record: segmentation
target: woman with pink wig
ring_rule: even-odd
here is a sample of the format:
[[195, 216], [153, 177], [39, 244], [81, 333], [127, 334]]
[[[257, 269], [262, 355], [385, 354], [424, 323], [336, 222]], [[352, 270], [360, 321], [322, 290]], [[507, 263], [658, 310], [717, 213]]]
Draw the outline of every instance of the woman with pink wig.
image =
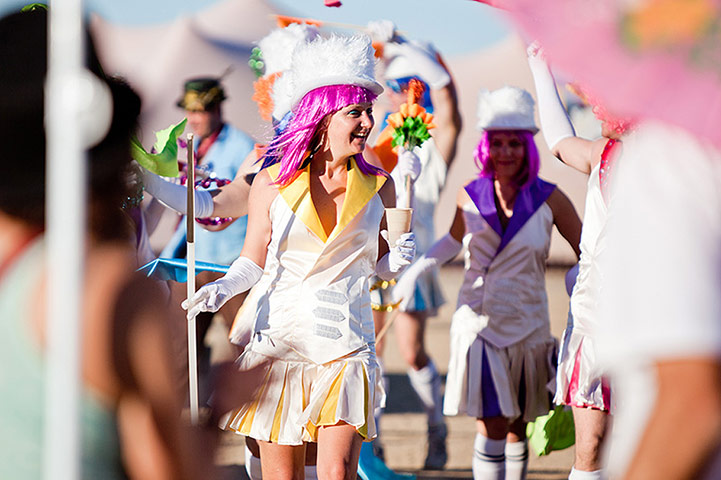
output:
[[569, 480], [592, 480], [602, 478], [600, 453], [607, 430], [608, 416], [611, 405], [611, 391], [608, 380], [602, 375], [597, 358], [595, 331], [598, 326], [599, 308], [599, 296], [603, 283], [603, 276], [598, 264], [606, 245], [605, 234], [611, 190], [611, 172], [619, 157], [621, 140], [631, 123], [610, 114], [598, 100], [581, 87], [576, 87], [577, 93], [592, 106], [594, 115], [601, 121], [602, 136], [594, 141], [577, 137], [558, 95], [552, 74], [538, 45], [534, 43], [528, 50], [529, 62], [536, 86], [543, 135], [551, 152], [563, 162], [589, 176], [584, 215], [584, 223], [580, 246], [581, 254], [578, 269], [570, 270], [566, 282], [573, 286], [567, 327], [564, 333], [559, 362], [555, 403], [572, 406], [576, 430], [575, 462]]
[[465, 273], [451, 327], [451, 350], [444, 404], [444, 415], [466, 414], [478, 419], [472, 464], [474, 479], [525, 479], [528, 457], [526, 423], [551, 410], [551, 398], [546, 386], [555, 376], [556, 341], [551, 335], [545, 284], [545, 268], [554, 224], [577, 254], [581, 224], [569, 199], [553, 185], [538, 178], [539, 156], [533, 138], [536, 131], [533, 99], [525, 90], [507, 86], [492, 92], [481, 92], [479, 106], [479, 127], [483, 132], [475, 154], [480, 174], [459, 191], [455, 216], [449, 232], [406, 271], [394, 290], [403, 293], [414, 277], [454, 258], [466, 245]]
[[287, 79], [292, 87], [292, 118], [285, 131], [271, 142], [263, 159], [263, 167], [254, 180], [249, 197], [249, 227], [242, 253], [222, 279], [202, 287], [187, 305], [191, 312], [216, 310], [231, 297], [252, 287], [231, 331], [231, 341], [248, 346], [236, 362], [242, 371], [268, 363], [265, 380], [251, 402], [226, 415], [220, 426], [259, 441], [263, 478], [303, 479], [306, 443], [318, 442], [317, 467], [318, 479], [355, 479], [361, 442], [375, 437], [374, 409], [384, 398], [375, 351], [375, 340], [369, 290], [372, 273], [391, 280], [415, 257], [414, 235], [405, 233], [391, 248], [379, 236], [385, 207], [395, 206], [395, 189], [387, 174], [364, 161], [362, 153], [373, 124], [372, 103], [383, 88], [373, 78], [374, 60], [370, 39], [364, 36], [350, 37], [332, 36], [296, 46]]

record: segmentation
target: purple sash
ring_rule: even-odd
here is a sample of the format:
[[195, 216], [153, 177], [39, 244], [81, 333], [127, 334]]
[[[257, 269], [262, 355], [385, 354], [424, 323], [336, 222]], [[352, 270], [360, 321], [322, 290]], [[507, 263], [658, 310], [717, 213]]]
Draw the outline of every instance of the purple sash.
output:
[[499, 218], [495, 202], [493, 179], [481, 177], [468, 184], [465, 189], [471, 199], [478, 209], [481, 215], [485, 220], [502, 239], [495, 254], [498, 255], [502, 250], [520, 230], [527, 221], [546, 200], [556, 187], [556, 185], [546, 182], [538, 178], [532, 183], [518, 192], [514, 205], [513, 213], [504, 232]]

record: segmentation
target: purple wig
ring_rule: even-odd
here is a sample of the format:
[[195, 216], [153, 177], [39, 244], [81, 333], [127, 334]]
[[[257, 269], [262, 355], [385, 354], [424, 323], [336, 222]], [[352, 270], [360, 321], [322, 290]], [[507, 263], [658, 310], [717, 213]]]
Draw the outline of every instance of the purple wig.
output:
[[[294, 114], [284, 131], [271, 142], [262, 160], [264, 168], [274, 164], [280, 162], [280, 172], [275, 183], [279, 185], [287, 185], [293, 180], [300, 169], [306, 153], [311, 147], [310, 143], [316, 134], [321, 121], [326, 117], [349, 105], [368, 102], [372, 102], [376, 99], [376, 95], [366, 88], [355, 85], [346, 85], [325, 86], [314, 89], [304, 95], [298, 104], [293, 110]], [[360, 171], [366, 175], [388, 175], [384, 171], [366, 162], [361, 154], [356, 154], [355, 158]]]
[[[540, 160], [538, 151], [534, 141], [532, 132], [525, 130], [509, 130], [503, 132], [510, 132], [518, 134], [524, 144], [525, 150], [526, 163], [523, 169], [516, 179], [519, 188], [523, 188], [532, 184], [537, 178], [540, 165]], [[495, 172], [494, 167], [490, 159], [490, 152], [491, 138], [496, 131], [492, 131], [484, 130], [478, 145], [476, 149], [474, 159], [480, 170], [479, 175], [481, 177], [494, 178]]]

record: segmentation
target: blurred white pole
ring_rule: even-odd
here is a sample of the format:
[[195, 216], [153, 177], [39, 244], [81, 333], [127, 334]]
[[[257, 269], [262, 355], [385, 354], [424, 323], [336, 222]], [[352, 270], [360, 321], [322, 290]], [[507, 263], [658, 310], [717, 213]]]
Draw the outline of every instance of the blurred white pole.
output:
[[80, 442], [79, 419], [81, 335], [80, 330], [80, 299], [84, 242], [86, 164], [80, 122], [75, 121], [79, 115], [82, 102], [82, 87], [78, 79], [83, 66], [82, 0], [49, 0], [48, 72], [46, 87], [47, 188], [46, 207], [48, 277], [46, 374], [47, 378], [45, 397], [45, 442], [44, 479], [73, 480], [80, 478]]
[[[186, 217], [187, 261], [187, 298], [189, 303], [195, 292], [195, 245], [194, 241], [195, 221], [194, 209], [195, 197], [195, 167], [193, 133], [188, 133], [187, 138], [187, 213]], [[187, 329], [189, 377], [189, 399], [191, 423], [197, 426], [199, 417], [198, 392], [197, 349], [196, 345], [197, 329], [195, 316], [191, 316], [189, 307], [187, 317], [188, 324]]]

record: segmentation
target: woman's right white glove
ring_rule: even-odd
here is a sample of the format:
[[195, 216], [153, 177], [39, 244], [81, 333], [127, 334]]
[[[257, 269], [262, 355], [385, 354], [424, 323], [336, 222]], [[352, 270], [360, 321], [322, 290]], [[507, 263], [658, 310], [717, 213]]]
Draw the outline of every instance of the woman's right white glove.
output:
[[448, 233], [440, 239], [421, 257], [408, 268], [400, 278], [397, 283], [393, 288], [392, 295], [393, 303], [399, 303], [399, 310], [405, 311], [414, 294], [418, 278], [430, 271], [451, 260], [462, 250], [462, 243], [458, 241]]
[[575, 136], [575, 132], [567, 113], [560, 99], [552, 73], [544, 58], [544, 53], [538, 42], [534, 42], [527, 48], [528, 62], [535, 82], [541, 128], [548, 147], [551, 151], [562, 139]]
[[414, 183], [420, 175], [422, 167], [420, 158], [411, 150], [407, 150], [401, 146], [398, 152], [398, 162], [396, 167], [402, 179], [409, 175]]
[[228, 272], [221, 278], [205, 285], [198, 290], [190, 300], [186, 300], [181, 304], [182, 308], [189, 310], [189, 316], [194, 317], [201, 312], [214, 312], [220, 309], [230, 298], [251, 288], [262, 277], [263, 269], [250, 259], [241, 256], [237, 258], [229, 268]]
[[[187, 215], [187, 187], [170, 182], [140, 166], [141, 177], [145, 190], [168, 207], [182, 214]], [[208, 191], [196, 189], [195, 200], [195, 218], [204, 218], [211, 217], [213, 213], [214, 207], [212, 196]]]

